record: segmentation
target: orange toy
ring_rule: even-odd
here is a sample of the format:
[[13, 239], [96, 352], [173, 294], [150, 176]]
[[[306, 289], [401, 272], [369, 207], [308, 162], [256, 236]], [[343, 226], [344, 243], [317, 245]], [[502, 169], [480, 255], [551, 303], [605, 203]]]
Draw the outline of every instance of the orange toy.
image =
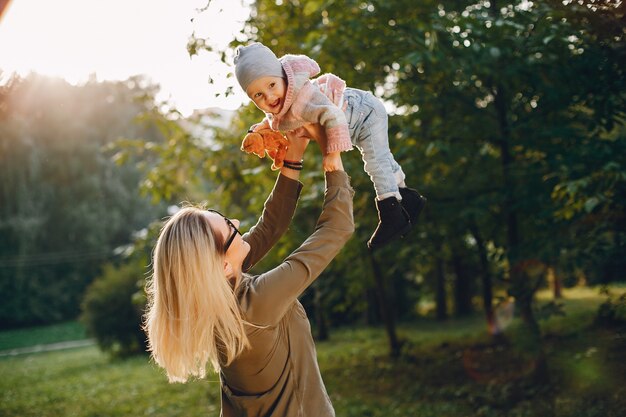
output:
[[248, 153], [252, 153], [262, 158], [267, 154], [273, 161], [272, 170], [280, 169], [283, 165], [284, 160], [289, 143], [288, 140], [282, 133], [266, 128], [262, 128], [255, 132], [249, 132], [244, 138], [240, 149]]

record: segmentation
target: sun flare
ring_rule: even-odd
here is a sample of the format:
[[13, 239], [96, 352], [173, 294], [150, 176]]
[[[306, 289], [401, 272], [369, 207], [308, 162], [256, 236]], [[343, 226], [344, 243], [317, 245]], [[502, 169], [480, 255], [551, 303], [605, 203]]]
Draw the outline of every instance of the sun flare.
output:
[[[195, 0], [184, 5], [167, 0], [110, 0], [106, 1], [86, 0], [58, 0], [54, 1], [36, 0], [0, 0], [0, 6], [4, 11], [0, 18], [0, 81], [9, 73], [25, 75], [31, 72], [62, 78], [73, 84], [81, 83], [93, 78], [100, 80], [123, 80], [134, 75], [143, 74], [161, 86], [162, 98], [171, 100], [184, 113], [196, 108], [212, 106], [234, 107], [241, 104], [241, 97], [234, 105], [216, 97], [216, 92], [226, 89], [228, 67], [208, 56], [197, 56], [190, 60], [186, 47], [190, 35], [194, 32], [201, 36], [221, 37], [225, 45], [248, 16], [249, 10], [239, 2], [221, 0], [210, 3], [215, 9], [198, 15], [197, 9], [206, 6], [206, 0]], [[220, 85], [209, 85], [209, 78], [220, 81]], [[209, 29], [215, 33], [201, 33]]]

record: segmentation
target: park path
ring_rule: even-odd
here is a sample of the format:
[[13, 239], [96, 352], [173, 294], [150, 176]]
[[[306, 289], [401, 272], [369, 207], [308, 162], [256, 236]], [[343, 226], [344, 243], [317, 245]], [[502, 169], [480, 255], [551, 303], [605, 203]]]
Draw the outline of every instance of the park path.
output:
[[95, 339], [84, 339], [82, 340], [68, 341], [49, 344], [30, 346], [31, 347], [17, 348], [8, 350], [0, 351], [0, 357], [14, 356], [26, 354], [45, 352], [61, 350], [82, 347], [91, 346], [95, 344]]

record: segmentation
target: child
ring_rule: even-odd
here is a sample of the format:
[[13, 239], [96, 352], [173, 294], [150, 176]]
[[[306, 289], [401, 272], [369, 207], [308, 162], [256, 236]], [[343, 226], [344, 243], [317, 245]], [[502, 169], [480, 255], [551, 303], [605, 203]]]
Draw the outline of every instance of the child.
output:
[[[250, 129], [254, 131], [269, 127], [273, 130], [286, 132], [287, 137], [307, 135], [325, 144], [323, 166], [325, 171], [334, 171], [340, 161], [339, 152], [352, 149], [353, 144], [361, 152], [365, 169], [374, 184], [379, 221], [378, 226], [367, 243], [369, 249], [377, 249], [395, 238], [405, 236], [416, 221], [426, 201], [420, 193], [407, 187], [404, 181], [405, 175], [389, 150], [387, 126], [387, 114], [382, 102], [368, 92], [352, 88], [345, 88], [345, 82], [332, 74], [326, 74], [313, 81], [309, 78], [318, 75], [321, 69], [314, 60], [303, 55], [286, 55], [278, 59], [270, 49], [258, 42], [239, 48], [235, 59], [235, 74], [240, 86], [266, 116], [264, 120]], [[338, 97], [343, 92], [343, 103], [338, 106], [328, 97]], [[321, 134], [314, 134], [321, 127], [325, 131]]]

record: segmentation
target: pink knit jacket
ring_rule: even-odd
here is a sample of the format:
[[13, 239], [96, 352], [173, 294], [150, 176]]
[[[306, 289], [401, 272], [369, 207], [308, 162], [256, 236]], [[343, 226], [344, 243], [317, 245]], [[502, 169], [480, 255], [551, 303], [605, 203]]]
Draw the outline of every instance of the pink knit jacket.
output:
[[304, 126], [311, 123], [316, 123], [322, 126], [327, 136], [326, 153], [352, 150], [352, 145], [349, 134], [348, 125], [344, 112], [329, 99], [326, 94], [330, 95], [334, 91], [342, 93], [345, 88], [345, 82], [333, 74], [325, 74], [314, 80], [309, 79], [320, 73], [320, 66], [312, 59], [303, 55], [285, 55], [279, 59], [287, 76], [287, 88], [282, 109], [278, 114], [267, 113], [264, 121], [252, 127], [253, 131], [269, 127], [273, 130], [282, 131], [289, 137], [294, 136], [309, 136]]

